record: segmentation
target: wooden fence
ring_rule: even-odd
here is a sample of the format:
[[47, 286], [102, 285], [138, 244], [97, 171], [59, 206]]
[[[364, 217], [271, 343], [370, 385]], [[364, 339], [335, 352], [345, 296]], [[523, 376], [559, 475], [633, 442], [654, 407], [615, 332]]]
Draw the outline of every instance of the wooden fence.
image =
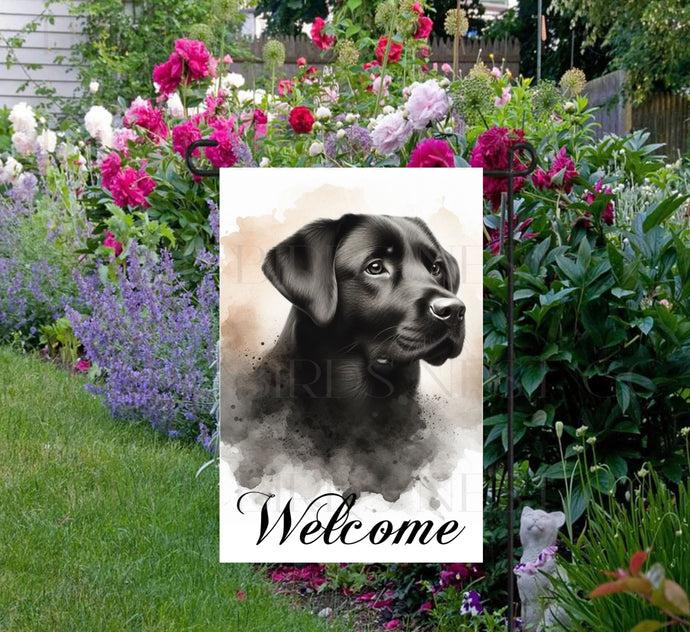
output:
[[[499, 64], [504, 63], [515, 76], [519, 75], [520, 46], [517, 40], [510, 39], [495, 41], [487, 41], [472, 39], [463, 39], [460, 47], [459, 68], [465, 76], [478, 60], [482, 59], [487, 65], [491, 64], [489, 55], [493, 52], [495, 63]], [[332, 50], [322, 55], [306, 36], [276, 38], [286, 46], [286, 62], [280, 73], [283, 76], [289, 77], [294, 75], [297, 69], [296, 60], [301, 57], [305, 58], [308, 64], [321, 68], [332, 60]], [[232, 71], [242, 73], [250, 84], [253, 78], [262, 72], [261, 52], [267, 38], [261, 37], [247, 43], [252, 55], [235, 57]], [[430, 61], [440, 64], [447, 63], [452, 64], [453, 56], [453, 41], [446, 39], [435, 39], [430, 42]], [[363, 63], [370, 59], [359, 59]]]
[[589, 82], [585, 89], [590, 105], [599, 107], [593, 116], [601, 126], [598, 130], [599, 137], [608, 132], [622, 136], [634, 130], [645, 129], [650, 132], [650, 142], [666, 144], [659, 151], [673, 160], [690, 150], [690, 100], [679, 95], [668, 93], [650, 95], [641, 105], [635, 106], [625, 99], [623, 92], [625, 73], [619, 70]]

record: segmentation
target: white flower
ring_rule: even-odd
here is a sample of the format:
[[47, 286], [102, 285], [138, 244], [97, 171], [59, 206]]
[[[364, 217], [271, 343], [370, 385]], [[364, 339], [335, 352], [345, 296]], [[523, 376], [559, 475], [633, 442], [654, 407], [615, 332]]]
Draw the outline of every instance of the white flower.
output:
[[112, 114], [102, 106], [92, 106], [85, 116], [84, 121], [85, 126], [90, 135], [95, 139], [100, 141], [104, 145], [109, 147], [112, 142]]
[[27, 132], [19, 131], [12, 134], [12, 144], [19, 155], [26, 156], [34, 151], [36, 142], [36, 133], [32, 131]]
[[411, 84], [403, 88], [402, 92], [405, 99], [409, 98], [412, 92], [416, 87], [420, 85], [420, 83], [418, 82], [414, 82]]
[[27, 134], [35, 134], [36, 127], [37, 123], [34, 115], [33, 108], [25, 102], [19, 102], [12, 109], [9, 118], [13, 126], [14, 132], [21, 132]]
[[4, 167], [0, 173], [0, 182], [4, 183], [9, 182], [14, 182], [23, 171], [23, 166], [14, 157], [10, 156], [7, 159]]
[[575, 103], [571, 101], [568, 101], [564, 103], [564, 108], [565, 112], [570, 113], [575, 113], [577, 109], [577, 107]]
[[321, 122], [317, 121], [313, 124], [312, 129], [314, 131], [319, 131], [323, 129], [323, 125]]
[[331, 110], [325, 106], [321, 106], [316, 109], [315, 116], [317, 120], [326, 121], [330, 119], [331, 115]]
[[384, 155], [389, 155], [399, 150], [412, 134], [413, 129], [409, 121], [404, 118], [402, 112], [396, 112], [381, 117], [376, 123], [372, 133], [372, 140], [375, 148], [378, 153]]
[[576, 437], [583, 437], [586, 433], [588, 429], [588, 426], [584, 425], [583, 425], [576, 429]]
[[245, 78], [241, 74], [237, 73], [227, 73], [221, 80], [221, 88], [240, 89], [245, 83]]
[[318, 141], [314, 141], [309, 148], [309, 156], [314, 157], [320, 155], [323, 151], [324, 147], [322, 143]]
[[345, 117], [345, 122], [348, 124], [352, 124], [354, 123], [356, 119], [356, 115], [352, 113], [347, 113]]
[[336, 129], [339, 130], [343, 127], [343, 122], [341, 121], [337, 121], [335, 125]]
[[254, 99], [254, 92], [250, 90], [238, 90], [236, 93], [237, 100], [241, 105], [249, 102]]
[[57, 135], [53, 131], [48, 129], [44, 129], [42, 133], [37, 137], [37, 143], [39, 148], [43, 151], [49, 153], [53, 153], [55, 150], [57, 142]]
[[343, 129], [339, 129], [336, 133], [336, 139], [339, 140], [340, 140], [345, 137], [346, 133], [347, 132]]
[[166, 106], [169, 115], [174, 118], [180, 118], [184, 117], [184, 109], [179, 93], [176, 92], [168, 98]]
[[386, 105], [386, 106], [382, 108], [382, 112], [384, 115], [391, 114], [395, 111], [395, 108], [389, 105]]
[[92, 80], [89, 85], [89, 91], [91, 94], [95, 94], [99, 91], [100, 85], [98, 81]]
[[270, 159], [267, 157], [262, 157], [259, 164], [259, 167], [264, 168], [269, 167], [270, 165]]
[[449, 86], [450, 85], [450, 81], [448, 78], [444, 77], [438, 81], [438, 85], [442, 88], [445, 88]]
[[39, 119], [39, 123], [42, 125], [44, 125], [46, 124], [46, 120], [44, 116], [41, 116]]
[[431, 122], [437, 121], [447, 116], [450, 104], [446, 91], [440, 87], [438, 83], [434, 78], [414, 87], [407, 102], [407, 107], [409, 115], [409, 119], [414, 129], [419, 130], [424, 128]]

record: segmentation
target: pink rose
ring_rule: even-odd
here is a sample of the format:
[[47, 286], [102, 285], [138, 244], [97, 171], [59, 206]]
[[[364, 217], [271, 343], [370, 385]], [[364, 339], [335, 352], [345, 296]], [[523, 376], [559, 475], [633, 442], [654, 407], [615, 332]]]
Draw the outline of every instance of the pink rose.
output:
[[306, 65], [307, 62], [305, 58], [304, 57], [300, 57], [296, 59], [296, 65], [300, 67]]
[[320, 17], [316, 17], [311, 28], [311, 38], [314, 45], [323, 50], [328, 50], [336, 40], [334, 36], [323, 33], [323, 28], [326, 22]]
[[452, 168], [455, 166], [454, 161], [455, 156], [449, 144], [444, 140], [439, 140], [431, 138], [427, 138], [419, 143], [412, 152], [407, 167], [435, 167]]
[[105, 231], [105, 238], [103, 242], [103, 246], [114, 250], [115, 257], [119, 257], [123, 250], [122, 243], [116, 240], [113, 233], [109, 231]]
[[[192, 121], [188, 121], [174, 127], [172, 131], [173, 149], [177, 153], [183, 158], [185, 158], [187, 149], [192, 142], [202, 139], [201, 131], [196, 127]], [[198, 156], [199, 154], [199, 150], [197, 147], [191, 155]]]

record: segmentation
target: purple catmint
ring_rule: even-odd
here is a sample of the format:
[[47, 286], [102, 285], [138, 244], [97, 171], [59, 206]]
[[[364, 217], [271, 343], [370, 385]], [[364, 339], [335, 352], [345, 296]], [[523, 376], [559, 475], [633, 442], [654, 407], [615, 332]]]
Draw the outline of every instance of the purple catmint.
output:
[[215, 427], [211, 411], [214, 400], [213, 388], [215, 349], [218, 336], [217, 312], [218, 308], [218, 291], [212, 273], [206, 274], [194, 290], [187, 290], [173, 267], [172, 258], [164, 251], [159, 257], [141, 247], [134, 245], [124, 267], [118, 268], [116, 283], [104, 282], [97, 276], [77, 276], [81, 304], [87, 306], [87, 310], [67, 309], [67, 315], [90, 360], [96, 363], [103, 373], [103, 379], [89, 389], [104, 396], [106, 404], [114, 416], [128, 420], [146, 419], [156, 430], [194, 439], [204, 422]]

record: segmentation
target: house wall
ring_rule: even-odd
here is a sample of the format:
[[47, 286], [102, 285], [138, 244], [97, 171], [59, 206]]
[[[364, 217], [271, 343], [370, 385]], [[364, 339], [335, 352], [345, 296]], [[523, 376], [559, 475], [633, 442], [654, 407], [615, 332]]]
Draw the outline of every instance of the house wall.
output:
[[80, 37], [80, 29], [77, 19], [68, 14], [68, 7], [63, 4], [51, 4], [50, 11], [54, 17], [54, 24], [42, 21], [35, 32], [26, 35], [24, 46], [15, 49], [15, 54], [19, 61], [26, 64], [37, 63], [43, 65], [41, 69], [25, 70], [18, 64], [14, 64], [8, 69], [5, 64], [8, 52], [6, 40], [20, 34], [22, 28], [44, 11], [44, 0], [0, 0], [0, 32], [2, 36], [0, 43], [0, 106], [11, 106], [20, 101], [36, 105], [45, 99], [35, 95], [36, 86], [31, 82], [24, 92], [17, 94], [17, 90], [27, 79], [27, 74], [36, 81], [48, 80], [59, 96], [72, 96], [78, 85], [75, 74], [66, 60], [62, 65], [54, 64], [55, 57], [62, 55], [69, 58], [70, 48]]

